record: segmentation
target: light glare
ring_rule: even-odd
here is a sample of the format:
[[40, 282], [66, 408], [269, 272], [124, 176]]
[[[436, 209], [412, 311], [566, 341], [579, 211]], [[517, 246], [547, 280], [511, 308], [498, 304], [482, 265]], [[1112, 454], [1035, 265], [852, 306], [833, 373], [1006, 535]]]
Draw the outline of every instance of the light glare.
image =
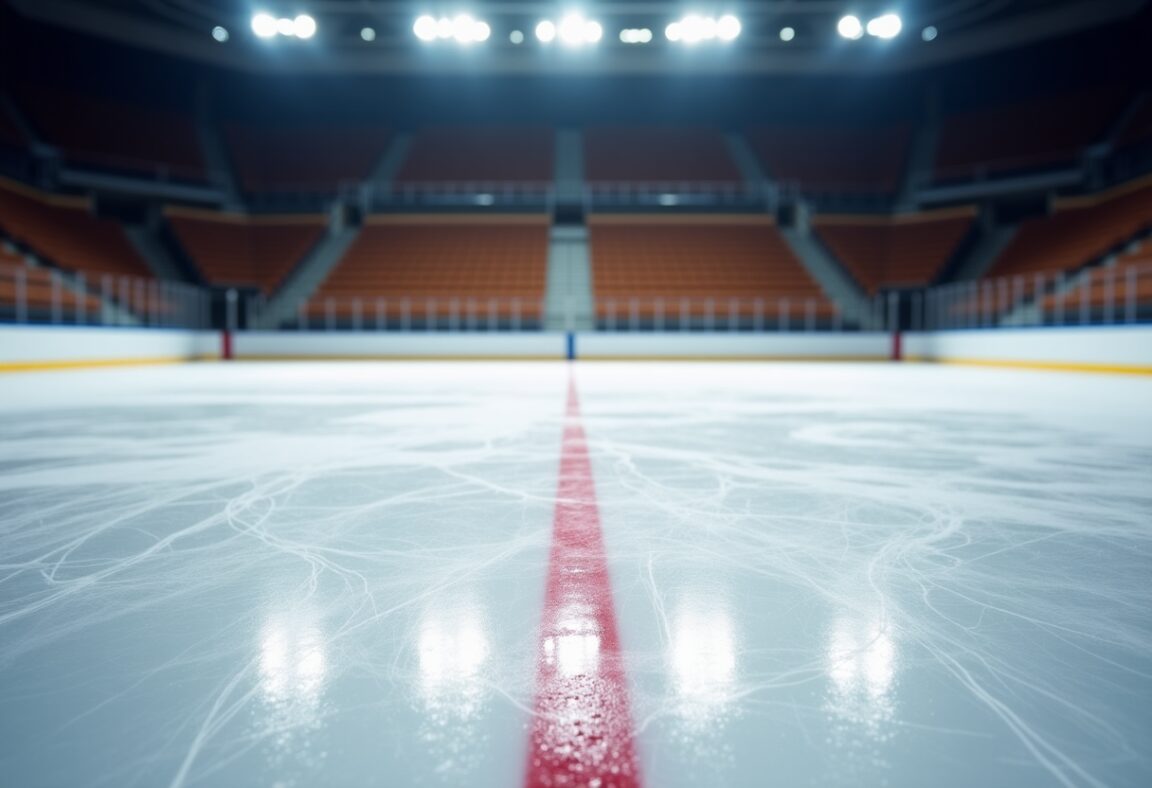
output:
[[734, 15], [723, 15], [718, 21], [716, 25], [716, 31], [719, 38], [724, 41], [731, 41], [736, 39], [740, 34], [742, 30], [742, 24]]
[[728, 42], [735, 40], [741, 34], [742, 26], [738, 18], [730, 14], [724, 15], [718, 19], [694, 14], [689, 14], [678, 21], [668, 25], [664, 31], [668, 40], [693, 45], [700, 42], [718, 40]]
[[223, 43], [229, 41], [229, 33], [223, 26], [215, 26], [212, 31], [212, 37], [218, 42]]
[[270, 38], [276, 34], [277, 30], [277, 22], [275, 18], [265, 13], [258, 13], [252, 17], [251, 26], [255, 35], [261, 38]]
[[598, 21], [584, 19], [580, 14], [569, 14], [563, 18], [555, 29], [560, 41], [567, 46], [580, 46], [584, 44], [594, 44], [601, 40], [604, 30]]
[[837, 29], [840, 35], [846, 39], [855, 40], [861, 38], [864, 32], [863, 25], [858, 17], [852, 15], [848, 15], [841, 18], [838, 23]]
[[938, 34], [938, 29], [934, 26], [926, 26], [922, 32], [922, 38], [925, 42], [929, 42], [935, 40]]
[[536, 37], [543, 43], [550, 43], [556, 38], [556, 27], [554, 23], [548, 20], [544, 20], [537, 24], [535, 31]]
[[779, 36], [782, 41], [789, 42], [795, 38], [795, 30], [791, 27], [785, 27], [780, 30]]
[[559, 26], [559, 35], [562, 42], [569, 45], [576, 45], [582, 43], [584, 39], [584, 20], [576, 15], [569, 15], [562, 20]]
[[438, 33], [438, 25], [436, 20], [429, 16], [425, 15], [419, 17], [415, 22], [413, 28], [415, 34], [421, 41], [431, 41], [437, 37]]
[[702, 18], [696, 15], [687, 15], [681, 22], [681, 32], [682, 40], [686, 43], [693, 44], [699, 42], [704, 36], [704, 22]]
[[277, 32], [284, 36], [294, 36], [296, 32], [295, 21], [289, 18], [282, 18], [277, 21]]
[[868, 22], [867, 29], [868, 34], [872, 36], [884, 39], [891, 39], [896, 37], [902, 31], [902, 21], [898, 14], [888, 13], [873, 19]]
[[652, 31], [647, 28], [642, 28], [638, 29], [623, 29], [620, 33], [620, 41], [627, 44], [646, 44], [652, 41]]
[[309, 15], [304, 14], [296, 17], [294, 21], [294, 25], [295, 35], [301, 39], [310, 39], [316, 34], [317, 26], [315, 19]]
[[370, 42], [374, 41], [376, 37], [376, 33], [374, 29], [370, 27], [366, 27], [362, 29], [360, 34], [362, 39], [366, 42]]
[[475, 34], [475, 22], [469, 15], [459, 15], [452, 20], [452, 35], [458, 43], [465, 44], [470, 43], [474, 40]]

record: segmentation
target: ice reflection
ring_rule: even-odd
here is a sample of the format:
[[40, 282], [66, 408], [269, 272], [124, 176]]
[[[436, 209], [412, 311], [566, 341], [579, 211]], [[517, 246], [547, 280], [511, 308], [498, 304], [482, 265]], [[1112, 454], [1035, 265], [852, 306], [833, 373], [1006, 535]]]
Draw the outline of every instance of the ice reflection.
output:
[[690, 726], [702, 728], [717, 723], [731, 712], [733, 705], [733, 693], [737, 677], [737, 655], [733, 619], [727, 598], [712, 589], [698, 588], [682, 597], [674, 607], [669, 622], [669, 647], [668, 658], [678, 714]]
[[856, 727], [857, 733], [876, 740], [885, 740], [889, 736], [886, 723], [890, 722], [894, 713], [894, 688], [898, 663], [898, 653], [891, 622], [884, 613], [877, 611], [866, 613], [844, 613], [835, 618], [828, 632], [825, 653], [826, 672], [830, 681], [827, 703], [829, 711], [838, 720]]
[[485, 669], [491, 655], [490, 628], [484, 609], [474, 594], [466, 592], [433, 602], [423, 612], [416, 628], [417, 675], [416, 686], [422, 720], [421, 735], [440, 764], [440, 774], [460, 776], [469, 772], [484, 749], [485, 732], [482, 720], [489, 691]]
[[272, 767], [290, 766], [287, 772], [305, 773], [323, 760], [323, 755], [311, 742], [322, 725], [324, 714], [324, 694], [329, 672], [328, 640], [318, 617], [313, 610], [303, 607], [269, 612], [261, 627], [258, 646], [259, 704], [254, 726], [258, 735], [269, 743], [268, 758]]
[[592, 606], [585, 602], [568, 602], [558, 613], [556, 631], [543, 639], [543, 658], [546, 666], [554, 667], [559, 677], [568, 678], [583, 675], [593, 675], [598, 674], [601, 650], [601, 639], [599, 626], [593, 615]]

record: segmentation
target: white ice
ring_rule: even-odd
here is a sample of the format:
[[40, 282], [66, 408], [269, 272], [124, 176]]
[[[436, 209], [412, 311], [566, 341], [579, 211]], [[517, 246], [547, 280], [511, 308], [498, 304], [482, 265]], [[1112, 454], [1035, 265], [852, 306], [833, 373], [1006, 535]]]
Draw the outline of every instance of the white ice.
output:
[[730, 785], [1152, 785], [1152, 379], [910, 365], [581, 364], [219, 364], [0, 376], [0, 785], [426, 785], [513, 786], [522, 782], [567, 383], [575, 375], [590, 444], [645, 780], [649, 786]]

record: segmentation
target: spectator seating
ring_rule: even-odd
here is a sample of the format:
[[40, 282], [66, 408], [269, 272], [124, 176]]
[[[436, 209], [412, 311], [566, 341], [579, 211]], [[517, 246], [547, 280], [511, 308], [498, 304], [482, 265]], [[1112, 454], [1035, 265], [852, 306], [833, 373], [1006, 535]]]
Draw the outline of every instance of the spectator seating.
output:
[[383, 155], [390, 138], [389, 133], [382, 128], [329, 125], [303, 126], [262, 126], [233, 124], [225, 127], [225, 137], [243, 192], [251, 194], [261, 193], [308, 192], [335, 193], [341, 183], [363, 181], [368, 177]]
[[583, 132], [585, 176], [590, 184], [621, 182], [676, 183], [695, 183], [740, 184], [744, 179], [730, 155], [723, 135], [716, 130], [681, 128], [600, 127], [587, 129]]
[[891, 195], [898, 191], [906, 163], [912, 132], [906, 125], [871, 127], [843, 128], [829, 126], [815, 127], [762, 127], [750, 129], [746, 134], [748, 142], [765, 167], [769, 176], [781, 182], [799, 183], [805, 193], [834, 192], [871, 192]]
[[61, 149], [67, 163], [84, 166], [192, 181], [205, 181], [205, 167], [193, 120], [190, 116], [176, 111], [143, 106], [87, 95], [73, 95], [45, 89], [25, 89], [17, 91], [17, 98], [35, 127], [47, 142]]
[[758, 313], [774, 320], [784, 308], [794, 321], [806, 318], [810, 309], [816, 318], [829, 318], [835, 309], [790, 249], [769, 217], [755, 216], [700, 215], [648, 216], [603, 214], [590, 217], [589, 224], [593, 287], [598, 319], [631, 319], [634, 312], [644, 321], [662, 318], [674, 320], [686, 313], [695, 318], [733, 313], [745, 319]]
[[85, 323], [100, 313], [101, 300], [92, 288], [80, 289], [72, 285], [52, 269], [20, 265], [10, 265], [10, 258], [0, 250], [0, 318], [11, 320], [43, 319], [69, 323]]
[[116, 222], [96, 218], [91, 214], [89, 201], [84, 198], [47, 196], [10, 182], [0, 180], [0, 227], [8, 237], [25, 244], [38, 254], [63, 268], [82, 273], [90, 278], [105, 275], [151, 278], [151, 272]]
[[400, 185], [513, 182], [540, 184], [552, 182], [555, 141], [551, 129], [536, 128], [476, 127], [472, 128], [436, 128], [423, 130], [414, 135], [411, 147], [395, 181]]
[[549, 230], [549, 218], [542, 215], [383, 215], [370, 217], [352, 246], [316, 292], [307, 308], [313, 318], [357, 319], [358, 314], [365, 322], [440, 321], [456, 316], [460, 321], [474, 320], [481, 324], [492, 317], [507, 320], [540, 321], [546, 282]]
[[1120, 89], [1103, 88], [1018, 102], [1007, 105], [954, 114], [944, 118], [937, 155], [935, 174], [938, 181], [962, 180], [985, 174], [998, 174], [1072, 164], [1085, 148], [1102, 137], [1123, 107], [1126, 97]]
[[3, 108], [0, 106], [0, 147], [19, 148], [24, 146], [25, 141], [22, 133]]
[[1152, 141], [1152, 96], [1145, 96], [1140, 105], [1128, 120], [1120, 134], [1118, 141], [1118, 147], [1122, 149], [1133, 147]]
[[319, 241], [326, 228], [326, 217], [317, 215], [249, 216], [170, 208], [167, 217], [181, 245], [193, 260], [208, 283], [217, 286], [254, 287], [267, 295], [275, 290], [289, 273]]
[[989, 277], [1028, 275], [1036, 273], [1054, 273], [1080, 267], [1128, 242], [1132, 237], [1152, 227], [1152, 183], [1145, 179], [1112, 190], [1102, 195], [1059, 200], [1052, 215], [1028, 220], [1022, 224], [1013, 240], [996, 261], [988, 273]]
[[927, 286], [935, 280], [970, 230], [977, 212], [974, 206], [926, 213], [891, 216], [818, 216], [813, 221], [819, 236], [865, 290], [872, 295], [882, 288], [905, 286]]

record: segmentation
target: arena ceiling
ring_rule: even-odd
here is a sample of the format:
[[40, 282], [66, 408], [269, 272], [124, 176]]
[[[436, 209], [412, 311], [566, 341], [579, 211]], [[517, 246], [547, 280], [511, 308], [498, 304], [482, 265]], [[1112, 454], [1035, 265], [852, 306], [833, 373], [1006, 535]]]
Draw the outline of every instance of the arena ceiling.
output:
[[[0, 0], [28, 19], [144, 49], [150, 49], [217, 66], [260, 72], [399, 74], [471, 72], [500, 73], [652, 74], [674, 72], [770, 74], [905, 71], [1002, 51], [1103, 26], [1140, 13], [1147, 0], [742, 0], [582, 2], [582, 14], [601, 23], [604, 37], [595, 45], [570, 47], [540, 43], [533, 32], [541, 19], [559, 19], [576, 6], [572, 3], [496, 2], [481, 0], [62, 0]], [[692, 46], [666, 40], [665, 26], [689, 13], [737, 15], [743, 25], [739, 37], [729, 43], [705, 42]], [[490, 26], [490, 37], [482, 43], [459, 45], [453, 40], [423, 42], [414, 35], [413, 24], [419, 15], [449, 16], [466, 12]], [[902, 34], [888, 41], [864, 35], [860, 40], [848, 40], [837, 34], [837, 20], [850, 12], [865, 20], [895, 10], [903, 20]], [[307, 40], [279, 36], [263, 40], [253, 34], [252, 16], [260, 11], [279, 16], [312, 15], [317, 33]], [[623, 44], [618, 34], [624, 29], [651, 29], [652, 41], [644, 44]], [[515, 30], [524, 36], [517, 44]]]

